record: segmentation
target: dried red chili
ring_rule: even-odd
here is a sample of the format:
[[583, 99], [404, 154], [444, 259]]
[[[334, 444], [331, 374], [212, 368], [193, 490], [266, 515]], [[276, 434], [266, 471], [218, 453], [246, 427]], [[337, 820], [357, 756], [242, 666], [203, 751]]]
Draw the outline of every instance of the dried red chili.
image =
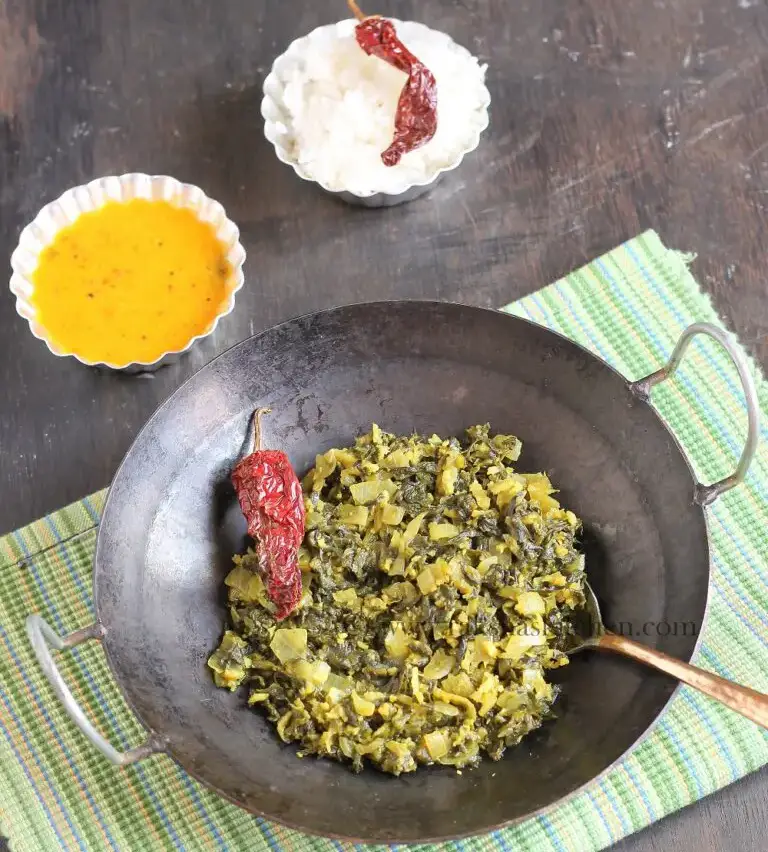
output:
[[259, 409], [254, 415], [254, 450], [237, 464], [231, 476], [241, 509], [248, 523], [248, 533], [256, 542], [260, 572], [270, 599], [278, 607], [275, 614], [276, 620], [282, 620], [296, 608], [302, 596], [301, 572], [298, 563], [298, 550], [303, 540], [305, 528], [305, 509], [301, 485], [286, 455], [282, 451], [261, 449], [261, 418], [270, 409]]
[[393, 166], [400, 162], [403, 155], [421, 147], [433, 138], [437, 129], [437, 84], [434, 76], [425, 65], [406, 48], [398, 38], [395, 27], [391, 22], [379, 16], [365, 17], [354, 0], [348, 0], [349, 7], [359, 22], [355, 30], [357, 43], [369, 55], [376, 56], [408, 75], [408, 80], [400, 96], [395, 119], [395, 132], [393, 142], [381, 156], [385, 166]]

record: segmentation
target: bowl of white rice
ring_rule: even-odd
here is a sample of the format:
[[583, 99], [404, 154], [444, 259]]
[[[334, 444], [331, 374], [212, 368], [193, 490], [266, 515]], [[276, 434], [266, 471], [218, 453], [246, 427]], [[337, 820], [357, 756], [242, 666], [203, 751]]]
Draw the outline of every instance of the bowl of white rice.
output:
[[370, 207], [390, 206], [412, 200], [430, 190], [444, 173], [458, 167], [466, 155], [476, 148], [489, 122], [490, 94], [485, 83], [486, 68], [468, 51], [445, 34], [418, 23], [393, 20], [400, 40], [435, 74], [438, 96], [438, 119], [436, 135], [422, 147], [405, 154], [396, 166], [385, 166], [380, 156], [392, 141], [397, 104], [408, 77], [377, 57], [366, 55], [355, 40], [356, 21], [351, 19], [318, 28], [294, 42], [275, 62], [264, 84], [262, 107], [266, 137], [273, 145], [278, 158], [293, 168], [297, 175], [350, 203]]

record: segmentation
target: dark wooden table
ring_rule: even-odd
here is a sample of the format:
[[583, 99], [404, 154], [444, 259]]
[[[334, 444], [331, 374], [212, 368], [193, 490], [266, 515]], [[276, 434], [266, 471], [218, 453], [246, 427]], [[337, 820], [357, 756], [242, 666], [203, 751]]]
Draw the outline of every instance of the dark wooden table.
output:
[[[240, 226], [248, 254], [247, 283], [236, 309], [209, 343], [182, 363], [145, 380], [103, 375], [50, 355], [15, 314], [9, 292], [0, 296], [0, 531], [6, 531], [107, 484], [136, 432], [157, 404], [203, 363], [234, 342], [294, 315], [339, 303], [386, 297], [432, 297], [497, 307], [539, 287], [650, 226], [670, 245], [699, 254], [694, 270], [724, 318], [765, 367], [768, 363], [768, 298], [765, 273], [768, 188], [768, 7], [760, 0], [389, 0], [370, 10], [422, 20], [451, 34], [488, 62], [493, 104], [492, 125], [479, 151], [427, 199], [400, 209], [368, 212], [349, 208], [324, 197], [277, 162], [261, 136], [260, 86], [272, 60], [294, 38], [345, 15], [343, 1], [289, 0], [0, 0], [0, 258], [5, 265], [22, 226], [48, 201], [68, 187], [98, 176], [134, 170], [165, 173], [196, 183], [222, 202]], [[618, 845], [623, 852], [766, 849], [768, 773], [763, 772]]]

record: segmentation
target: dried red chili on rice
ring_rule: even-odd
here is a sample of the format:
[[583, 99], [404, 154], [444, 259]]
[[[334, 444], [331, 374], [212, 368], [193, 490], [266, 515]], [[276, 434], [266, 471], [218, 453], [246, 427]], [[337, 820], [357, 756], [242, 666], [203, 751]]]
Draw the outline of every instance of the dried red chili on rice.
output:
[[259, 409], [254, 416], [254, 451], [242, 459], [233, 470], [231, 477], [242, 511], [247, 521], [249, 534], [256, 541], [259, 569], [269, 597], [276, 607], [275, 619], [282, 620], [292, 612], [301, 600], [302, 592], [301, 572], [298, 563], [298, 550], [303, 540], [305, 528], [305, 509], [301, 485], [286, 455], [282, 451], [261, 449], [261, 417], [270, 409]]
[[403, 155], [421, 147], [433, 138], [437, 129], [437, 85], [434, 75], [417, 57], [412, 54], [398, 38], [394, 24], [390, 21], [379, 16], [365, 17], [354, 0], [348, 0], [349, 7], [360, 22], [355, 29], [357, 43], [369, 55], [375, 56], [408, 75], [408, 80], [400, 96], [395, 117], [395, 132], [392, 144], [380, 155], [385, 166], [393, 166], [400, 162]]

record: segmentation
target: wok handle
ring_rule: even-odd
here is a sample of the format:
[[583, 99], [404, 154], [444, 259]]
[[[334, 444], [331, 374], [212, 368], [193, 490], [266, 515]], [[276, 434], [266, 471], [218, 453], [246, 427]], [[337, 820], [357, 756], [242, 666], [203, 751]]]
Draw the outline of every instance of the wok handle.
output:
[[748, 433], [744, 449], [735, 471], [732, 475], [710, 485], [696, 484], [695, 501], [702, 506], [710, 505], [721, 495], [743, 481], [754, 457], [758, 445], [760, 430], [760, 411], [754, 379], [745, 358], [728, 333], [716, 326], [708, 323], [696, 323], [684, 330], [666, 365], [652, 374], [630, 384], [631, 391], [644, 401], [649, 402], [651, 389], [672, 376], [678, 368], [693, 337], [700, 334], [711, 337], [725, 349], [737, 369], [745, 395], [748, 421]]
[[680, 661], [662, 652], [616, 634], [607, 633], [598, 640], [597, 648], [618, 653], [666, 673], [721, 703], [768, 730], [768, 696], [750, 688], [735, 683], [710, 672]]
[[96, 623], [72, 633], [65, 637], [60, 636], [47, 621], [37, 614], [29, 615], [26, 621], [26, 631], [37, 659], [53, 689], [69, 716], [91, 743], [112, 763], [119, 766], [126, 766], [141, 760], [151, 755], [165, 750], [165, 744], [162, 739], [153, 735], [142, 745], [121, 753], [113, 747], [94, 726], [75, 699], [56, 665], [51, 652], [51, 648], [61, 651], [71, 648], [85, 641], [93, 639], [100, 640], [103, 636], [103, 629], [100, 624]]

